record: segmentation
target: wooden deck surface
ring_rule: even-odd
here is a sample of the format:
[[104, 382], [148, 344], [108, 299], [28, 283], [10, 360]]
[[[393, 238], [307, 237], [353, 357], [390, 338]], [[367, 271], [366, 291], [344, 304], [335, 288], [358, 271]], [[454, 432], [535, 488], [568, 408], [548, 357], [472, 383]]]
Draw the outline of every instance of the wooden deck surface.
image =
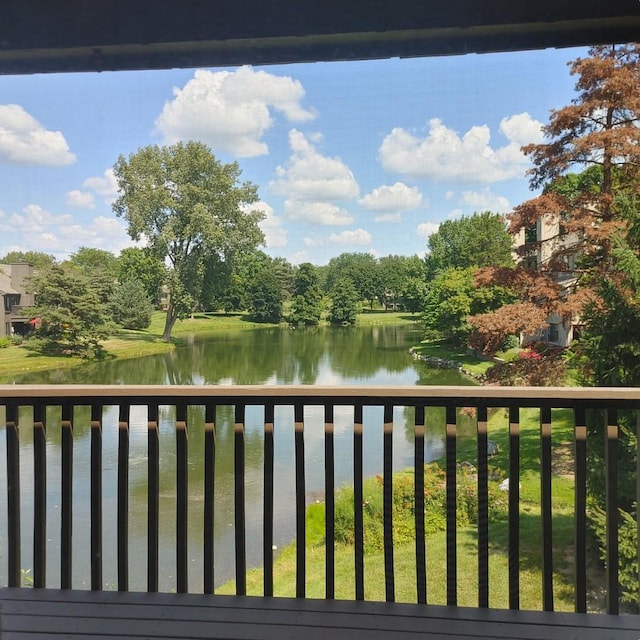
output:
[[224, 596], [44, 590], [34, 589], [0, 589], [0, 637], [4, 640], [48, 640], [77, 639], [90, 640], [175, 639], [282, 640], [286, 639], [319, 640], [372, 640], [394, 638], [423, 638], [427, 640], [521, 639], [534, 640], [640, 640], [640, 616], [530, 612], [524, 611], [487, 610], [426, 605]]

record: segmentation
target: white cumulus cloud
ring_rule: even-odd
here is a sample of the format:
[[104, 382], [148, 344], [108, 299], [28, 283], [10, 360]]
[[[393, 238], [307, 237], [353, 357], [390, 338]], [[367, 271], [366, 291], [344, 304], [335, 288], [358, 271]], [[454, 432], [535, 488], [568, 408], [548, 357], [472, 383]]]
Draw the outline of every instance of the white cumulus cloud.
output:
[[346, 230], [339, 233], [330, 234], [329, 240], [331, 243], [340, 244], [357, 245], [361, 246], [370, 244], [372, 240], [372, 236], [367, 230], [361, 228], [353, 230]]
[[290, 146], [293, 152], [286, 166], [277, 166], [276, 171], [276, 179], [269, 183], [269, 188], [278, 195], [282, 195], [290, 199], [310, 201], [331, 202], [357, 197], [359, 191], [359, 187], [349, 167], [338, 158], [332, 158], [320, 154], [307, 136], [294, 128], [289, 135]]
[[113, 169], [109, 168], [104, 172], [102, 176], [91, 177], [84, 180], [82, 187], [94, 192], [104, 198], [107, 203], [110, 203], [118, 197], [118, 185], [114, 174]]
[[383, 185], [375, 189], [358, 200], [359, 204], [368, 210], [381, 213], [389, 213], [418, 208], [422, 203], [423, 197], [417, 187], [410, 187], [402, 182], [397, 182], [392, 185]]
[[478, 212], [487, 210], [499, 213], [505, 213], [511, 210], [511, 206], [507, 198], [494, 193], [488, 188], [478, 191], [464, 191], [461, 196], [460, 203]]
[[67, 142], [62, 132], [48, 130], [21, 106], [16, 104], [0, 105], [0, 163], [27, 165], [58, 166], [68, 165], [76, 162], [76, 157], [70, 150]]
[[306, 94], [301, 83], [288, 76], [279, 76], [245, 66], [233, 71], [218, 71], [198, 70], [183, 88], [174, 88], [172, 100], [165, 103], [163, 110], [156, 120], [155, 125], [165, 144], [173, 144], [180, 140], [199, 140], [211, 146], [214, 151], [224, 151], [239, 157], [253, 157], [268, 153], [268, 147], [262, 138], [274, 123], [273, 112], [278, 112], [291, 122], [304, 122], [314, 118], [316, 113], [301, 106]]
[[437, 232], [439, 228], [439, 223], [429, 222], [425, 222], [418, 225], [416, 229], [417, 234], [420, 238], [427, 239], [433, 234]]
[[65, 199], [68, 206], [92, 209], [95, 208], [95, 199], [92, 193], [78, 190], [72, 190], [67, 193]]
[[7, 231], [13, 231], [17, 230], [21, 233], [39, 233], [50, 227], [56, 227], [62, 224], [65, 224], [72, 220], [71, 216], [66, 214], [56, 215], [36, 204], [29, 204], [23, 208], [22, 213], [13, 213], [7, 220], [8, 224], [4, 224], [0, 225], [0, 229]]
[[529, 164], [528, 160], [520, 150], [522, 144], [541, 141], [543, 124], [535, 120], [527, 112], [505, 118], [500, 122], [500, 130], [507, 140], [507, 144], [495, 148], [491, 146], [491, 131], [487, 125], [474, 126], [461, 136], [436, 118], [430, 120], [428, 133], [423, 137], [416, 136], [402, 128], [395, 128], [384, 139], [379, 151], [379, 158], [382, 165], [388, 172], [433, 178], [440, 180], [461, 180], [473, 182], [489, 183], [522, 176]]
[[329, 202], [307, 202], [303, 200], [285, 200], [284, 207], [286, 218], [291, 221], [304, 222], [321, 225], [336, 225], [340, 226], [347, 225], [353, 222], [353, 217], [347, 210]]
[[283, 225], [282, 219], [276, 215], [272, 207], [265, 202], [262, 201], [249, 206], [250, 210], [260, 210], [265, 216], [263, 220], [259, 222], [259, 226], [265, 237], [265, 244], [267, 248], [279, 247], [287, 246], [288, 231]]

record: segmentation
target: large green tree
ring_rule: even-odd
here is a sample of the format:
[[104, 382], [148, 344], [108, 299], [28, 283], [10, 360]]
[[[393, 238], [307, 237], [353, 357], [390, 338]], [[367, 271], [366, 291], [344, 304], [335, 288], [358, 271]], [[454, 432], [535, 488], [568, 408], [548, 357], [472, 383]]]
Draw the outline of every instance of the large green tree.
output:
[[311, 263], [302, 263], [298, 268], [295, 274], [294, 287], [294, 294], [292, 303], [291, 320], [292, 324], [318, 325], [320, 321], [323, 309], [322, 304], [322, 296], [319, 285], [319, 277], [316, 268]]
[[90, 277], [77, 267], [54, 265], [51, 269], [33, 277], [31, 285], [36, 296], [37, 304], [32, 313], [38, 318], [36, 333], [32, 346], [44, 352], [64, 353], [89, 357], [100, 357], [103, 353], [101, 341], [107, 338], [113, 327], [111, 323], [106, 304], [100, 299], [100, 293], [93, 285]]
[[32, 265], [36, 271], [42, 271], [51, 267], [57, 262], [53, 255], [37, 251], [10, 251], [5, 256], [0, 259], [0, 263], [7, 264], [26, 262]]
[[258, 199], [256, 186], [249, 182], [240, 182], [241, 171], [237, 163], [222, 164], [205, 144], [191, 141], [163, 147], [155, 145], [142, 148], [127, 158], [120, 156], [113, 169], [121, 193], [113, 206], [115, 213], [127, 221], [129, 235], [137, 241], [144, 237], [153, 253], [170, 264], [167, 284], [170, 296], [163, 336], [165, 340], [170, 340], [172, 329], [177, 320], [188, 315], [196, 305], [203, 289], [204, 261], [208, 255], [217, 254], [223, 259], [236, 251], [252, 248], [263, 242], [264, 237], [258, 225], [264, 214], [250, 208]]
[[345, 278], [349, 279], [353, 284], [358, 294], [360, 300], [367, 300], [372, 308], [374, 300], [380, 296], [382, 285], [377, 261], [370, 253], [344, 253], [331, 259], [327, 265], [325, 286], [327, 293], [333, 291], [337, 282]]
[[485, 211], [453, 220], [448, 220], [439, 225], [438, 231], [431, 235], [428, 240], [428, 249], [425, 264], [427, 279], [431, 279], [438, 273], [450, 268], [480, 267], [494, 265], [507, 266], [513, 264], [512, 249], [512, 239], [508, 232], [504, 216], [489, 211]]
[[118, 281], [123, 282], [134, 279], [138, 280], [142, 283], [147, 297], [157, 306], [160, 300], [161, 288], [165, 282], [166, 270], [163, 261], [148, 248], [129, 247], [122, 250], [118, 258]]

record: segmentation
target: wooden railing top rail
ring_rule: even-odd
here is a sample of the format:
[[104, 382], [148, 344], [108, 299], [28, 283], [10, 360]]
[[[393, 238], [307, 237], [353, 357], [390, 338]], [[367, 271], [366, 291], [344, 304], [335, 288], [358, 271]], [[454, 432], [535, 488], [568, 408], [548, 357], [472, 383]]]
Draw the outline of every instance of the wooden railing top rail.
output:
[[640, 388], [612, 387], [511, 387], [489, 386], [349, 386], [293, 385], [129, 385], [0, 385], [0, 401], [22, 399], [30, 400], [39, 398], [67, 400], [82, 398], [106, 399], [110, 398], [147, 399], [160, 401], [164, 399], [184, 399], [201, 400], [233, 398], [268, 400], [327, 398], [338, 404], [342, 401], [351, 402], [356, 399], [362, 399], [368, 402], [421, 398], [432, 401], [462, 400], [474, 404], [485, 401], [498, 407], [501, 402], [510, 403], [515, 401], [536, 406], [541, 402], [553, 401], [554, 406], [572, 406], [581, 402], [616, 403], [635, 405], [640, 402]]

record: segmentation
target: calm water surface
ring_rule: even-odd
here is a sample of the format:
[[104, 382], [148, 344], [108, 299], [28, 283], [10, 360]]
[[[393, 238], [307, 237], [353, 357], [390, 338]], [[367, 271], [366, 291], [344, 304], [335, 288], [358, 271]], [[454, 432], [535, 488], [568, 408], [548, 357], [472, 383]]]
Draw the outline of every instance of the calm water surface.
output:
[[[0, 382], [30, 383], [163, 384], [251, 384], [392, 385], [471, 384], [457, 372], [434, 369], [412, 359], [407, 349], [420, 340], [420, 332], [412, 325], [375, 327], [286, 329], [276, 327], [190, 339], [189, 344], [169, 353], [136, 359], [105, 361], [68, 370], [42, 372], [14, 377], [0, 376]], [[146, 445], [147, 419], [145, 407], [133, 407], [131, 418], [130, 474], [130, 589], [146, 589], [147, 475]], [[217, 408], [216, 511], [216, 583], [233, 578], [233, 415], [230, 407]], [[74, 588], [88, 588], [89, 510], [89, 414], [80, 408], [74, 417]], [[279, 548], [293, 538], [295, 523], [293, 412], [291, 407], [277, 407], [275, 419], [275, 543]], [[161, 589], [175, 590], [175, 442], [172, 407], [161, 408], [160, 435], [161, 465]], [[189, 516], [190, 590], [202, 590], [203, 408], [189, 407]], [[261, 565], [262, 506], [263, 414], [259, 407], [248, 408], [246, 426], [247, 555], [251, 566]], [[115, 546], [117, 446], [117, 409], [109, 406], [103, 415], [104, 573], [105, 588], [116, 588]], [[59, 586], [60, 414], [54, 407], [47, 416], [48, 460], [48, 585]], [[309, 407], [305, 414], [305, 461], [308, 502], [322, 499], [324, 452], [322, 408]], [[23, 568], [31, 568], [33, 463], [30, 411], [21, 412], [21, 467], [23, 498]], [[353, 415], [350, 409], [335, 408], [336, 484], [352, 483]], [[382, 411], [371, 407], [364, 415], [364, 469], [367, 476], [382, 472]], [[412, 410], [397, 408], [394, 417], [394, 468], [399, 469], [412, 465]], [[427, 436], [427, 456], [430, 460], [442, 454], [441, 420]], [[0, 523], [0, 584], [6, 583], [6, 524], [3, 517]], [[6, 513], [6, 478], [0, 475], [0, 508]], [[0, 436], [0, 455], [5, 461], [5, 438]]]

